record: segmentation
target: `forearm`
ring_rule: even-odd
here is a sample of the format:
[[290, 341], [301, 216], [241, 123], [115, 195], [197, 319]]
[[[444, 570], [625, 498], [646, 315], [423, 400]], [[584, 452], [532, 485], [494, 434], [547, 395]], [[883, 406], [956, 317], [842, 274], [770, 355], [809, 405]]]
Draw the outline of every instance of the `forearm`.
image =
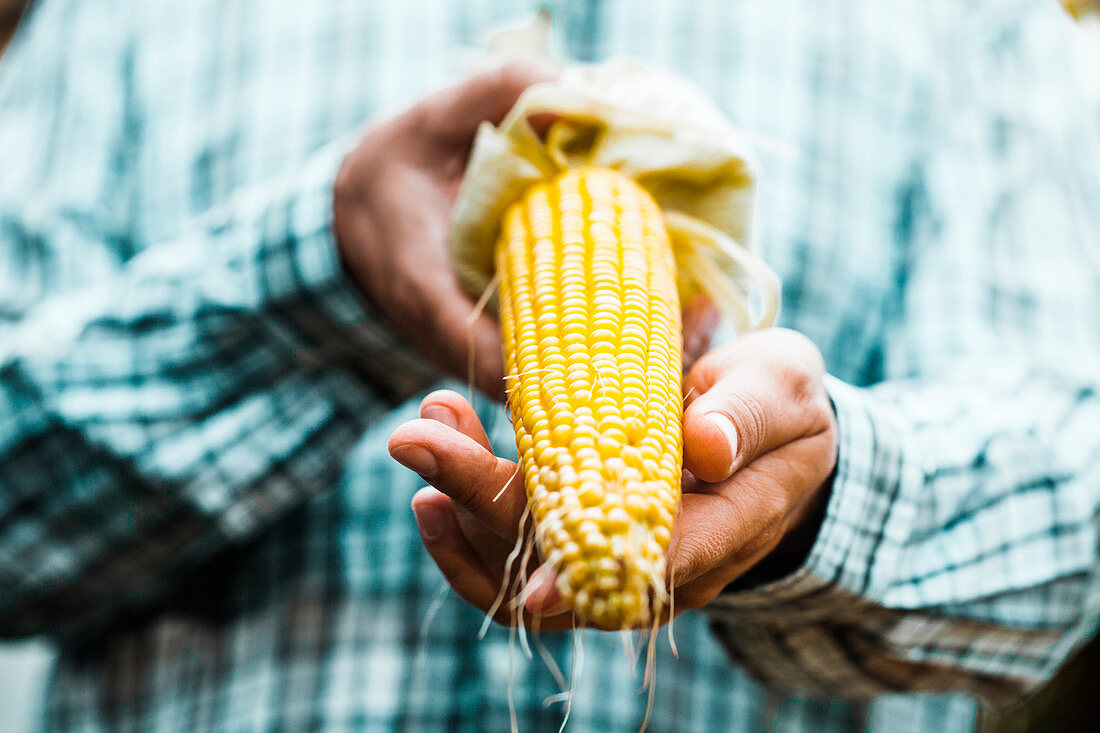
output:
[[4, 330], [0, 355], [0, 397], [5, 405], [0, 430], [0, 554], [19, 559], [0, 567], [0, 625], [5, 634], [70, 632], [96, 624], [136, 602], [147, 602], [189, 568], [226, 545], [247, 540], [300, 502], [331, 485], [346, 454], [366, 424], [435, 377], [366, 308], [342, 272], [331, 234], [331, 187], [341, 151], [322, 153], [291, 182], [253, 191], [176, 241], [152, 244], [116, 274], [95, 286], [49, 298]]
[[[1059, 378], [1044, 380], [1024, 369], [1017, 378], [928, 385], [897, 384], [868, 391], [831, 383], [841, 434], [838, 470], [828, 509], [808, 560], [796, 573], [769, 585], [723, 595], [709, 608], [721, 636], [738, 659], [768, 682], [844, 694], [866, 695], [901, 689], [914, 691], [965, 690], [996, 700], [1009, 700], [1043, 679], [1067, 652], [1067, 639], [1087, 616], [1086, 595], [1095, 578], [1097, 531], [1093, 492], [1100, 470], [1088, 463], [1095, 450], [1068, 453], [1060, 448], [1074, 432], [1100, 436], [1100, 401], [1079, 398], [1089, 387]], [[1062, 410], [1049, 418], [1050, 430], [1036, 431], [1029, 404]], [[944, 402], [947, 392], [972, 394], [968, 405]]]
[[888, 314], [880, 341], [882, 382], [860, 390], [834, 381], [829, 386], [839, 420], [838, 466], [829, 505], [813, 548], [801, 569], [771, 584], [721, 597], [712, 607], [721, 635], [737, 658], [771, 683], [862, 696], [890, 690], [963, 690], [1005, 702], [1046, 678], [1095, 621], [1096, 562], [1100, 439], [1100, 344], [1095, 335], [1097, 208], [1088, 205], [1100, 190], [1100, 138], [1087, 106], [1065, 21], [1052, 6], [985, 3], [959, 11], [938, 51], [957, 73], [936, 77], [923, 120], [924, 141], [914, 147], [913, 177], [899, 185], [913, 196], [900, 246], [896, 309]]

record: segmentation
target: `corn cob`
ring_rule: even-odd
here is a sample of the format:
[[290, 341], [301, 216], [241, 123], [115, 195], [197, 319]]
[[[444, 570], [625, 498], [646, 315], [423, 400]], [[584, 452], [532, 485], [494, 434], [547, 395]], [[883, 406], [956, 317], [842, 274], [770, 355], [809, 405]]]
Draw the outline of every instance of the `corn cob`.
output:
[[613, 630], [648, 625], [666, 601], [666, 555], [680, 498], [682, 452], [681, 325], [674, 259], [662, 215], [655, 201], [635, 182], [610, 169], [590, 167], [568, 170], [553, 180], [533, 185], [506, 213], [497, 250], [500, 309], [511, 414], [538, 547], [543, 559], [558, 570], [558, 588], [581, 622]]

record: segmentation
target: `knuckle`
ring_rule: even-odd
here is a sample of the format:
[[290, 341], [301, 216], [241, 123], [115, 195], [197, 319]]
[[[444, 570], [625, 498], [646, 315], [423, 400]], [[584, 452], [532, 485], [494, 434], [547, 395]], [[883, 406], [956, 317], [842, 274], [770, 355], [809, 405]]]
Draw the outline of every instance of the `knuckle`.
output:
[[813, 404], [818, 393], [820, 382], [817, 376], [807, 371], [803, 365], [798, 363], [786, 363], [781, 370], [781, 377], [791, 400], [799, 404]]

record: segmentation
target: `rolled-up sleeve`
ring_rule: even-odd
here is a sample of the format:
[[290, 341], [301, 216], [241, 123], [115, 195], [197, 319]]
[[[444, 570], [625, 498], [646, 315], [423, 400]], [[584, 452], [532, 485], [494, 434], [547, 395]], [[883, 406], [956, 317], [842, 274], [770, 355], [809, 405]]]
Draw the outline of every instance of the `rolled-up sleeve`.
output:
[[1071, 650], [1095, 631], [1100, 513], [1100, 256], [1100, 125], [1087, 101], [1071, 37], [1044, 8], [1021, 12], [1022, 2], [988, 6], [957, 28], [959, 36], [937, 63], [944, 71], [929, 113], [927, 146], [912, 182], [915, 204], [904, 270], [898, 284], [901, 309], [882, 334], [886, 380], [860, 388], [829, 378], [840, 434], [837, 471], [824, 521], [804, 567], [785, 579], [720, 596], [709, 609], [717, 632], [740, 663], [771, 684], [845, 695], [871, 695], [889, 691], [967, 691], [996, 702], [1011, 702], [1048, 677]]
[[[0, 330], [0, 632], [7, 635], [75, 633], [104, 623], [120, 612], [149, 605], [191, 568], [227, 546], [248, 540], [302, 501], [331, 486], [364, 426], [438, 376], [372, 313], [342, 269], [332, 231], [332, 190], [338, 168], [352, 141], [346, 139], [320, 151], [291, 176], [245, 190], [170, 241], [151, 243], [108, 278], [40, 300]], [[2, 232], [16, 233], [30, 229], [9, 212]], [[25, 245], [14, 234], [0, 244], [13, 250]]]

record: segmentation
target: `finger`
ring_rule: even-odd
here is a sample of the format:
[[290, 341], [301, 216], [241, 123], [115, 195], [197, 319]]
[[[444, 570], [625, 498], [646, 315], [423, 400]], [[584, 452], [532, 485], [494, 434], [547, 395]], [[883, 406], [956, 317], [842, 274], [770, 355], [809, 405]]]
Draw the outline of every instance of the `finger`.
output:
[[531, 60], [514, 60], [470, 77], [456, 85], [428, 97], [421, 105], [426, 124], [436, 133], [451, 140], [468, 141], [482, 121], [497, 123], [502, 120], [525, 90], [533, 84], [554, 79], [557, 74], [552, 68]]
[[456, 430], [471, 438], [488, 451], [492, 451], [491, 443], [478, 415], [468, 401], [456, 392], [444, 389], [435, 391], [427, 395], [421, 402], [419, 413], [421, 418], [435, 420]]
[[501, 537], [515, 541], [526, 502], [523, 484], [515, 463], [497, 457], [475, 440], [434, 420], [419, 419], [405, 423], [397, 428], [390, 437], [388, 447], [394, 459], [418, 473], [436, 488], [467, 509], [480, 521]]
[[569, 608], [556, 585], [557, 576], [552, 567], [548, 565], [541, 565], [531, 576], [528, 580], [525, 603], [526, 609], [534, 614], [544, 616], [551, 616], [567, 612]]
[[699, 362], [685, 381], [685, 390], [690, 386], [699, 394], [706, 392], [731, 369], [748, 360], [767, 365], [772, 368], [786, 371], [793, 367], [809, 374], [819, 375], [824, 373], [824, 366], [819, 350], [807, 337], [790, 329], [770, 328], [749, 333], [708, 353]]
[[683, 332], [683, 368], [686, 374], [696, 362], [709, 350], [714, 333], [721, 319], [719, 312], [712, 302], [707, 296], [701, 294], [696, 296], [682, 314]]
[[430, 487], [425, 487], [415, 494], [412, 501], [412, 508], [424, 545], [450, 585], [464, 600], [482, 611], [488, 611], [499, 592], [501, 579], [493, 575], [460, 530], [452, 501], [449, 497]]
[[797, 441], [760, 458], [725, 482], [699, 486], [695, 492], [684, 494], [672, 562], [672, 574], [678, 587], [687, 586], [697, 579], [717, 571], [715, 577], [725, 581], [714, 586], [720, 589], [744, 572], [774, 548], [798, 516], [801, 509], [827, 478], [830, 465], [826, 456], [832, 448], [831, 434], [822, 434]]
[[[451, 390], [438, 390], [426, 396], [421, 402], [420, 417], [437, 421], [462, 433], [475, 441], [487, 450], [491, 451], [491, 444], [479, 418], [473, 408], [462, 396]], [[484, 562], [494, 571], [500, 570], [514, 545], [514, 540], [503, 538], [491, 530], [462, 505], [455, 505], [454, 509], [461, 533], [468, 539]]]
[[[506, 582], [502, 574], [491, 571], [481, 559], [473, 546], [460, 531], [454, 511], [456, 507], [448, 497], [430, 487], [424, 487], [413, 497], [412, 506], [424, 545], [449, 584], [461, 598], [486, 614], [497, 600], [502, 584]], [[538, 613], [524, 612], [523, 617], [526, 626], [549, 632], [571, 629], [573, 623], [571, 615], [548, 615], [544, 617]], [[511, 593], [507, 595], [493, 619], [503, 625], [516, 623], [518, 614], [513, 610]]]
[[[436, 390], [422, 400], [419, 413], [421, 418], [437, 421], [462, 433], [475, 441], [488, 451], [492, 451], [490, 441], [480, 420], [473, 408], [463, 397], [451, 390]], [[501, 569], [514, 544], [514, 540], [506, 539], [493, 532], [462, 505], [456, 505], [454, 509], [460, 530], [476, 549], [479, 556], [494, 572]]]
[[748, 336], [726, 348], [710, 353], [696, 365], [687, 379], [687, 389], [694, 394], [684, 413], [684, 463], [690, 472], [705, 482], [724, 481], [740, 467], [781, 446], [807, 436], [828, 430], [832, 425], [831, 408], [821, 382], [823, 370], [819, 359], [805, 353], [804, 336], [793, 339], [785, 335], [758, 335]]
[[686, 611], [703, 608], [716, 598], [739, 577], [749, 572], [752, 567], [764, 559], [768, 552], [761, 551], [756, 557], [745, 559], [735, 565], [717, 567], [686, 584], [676, 588], [675, 593], [676, 606], [675, 611], [677, 615]]

